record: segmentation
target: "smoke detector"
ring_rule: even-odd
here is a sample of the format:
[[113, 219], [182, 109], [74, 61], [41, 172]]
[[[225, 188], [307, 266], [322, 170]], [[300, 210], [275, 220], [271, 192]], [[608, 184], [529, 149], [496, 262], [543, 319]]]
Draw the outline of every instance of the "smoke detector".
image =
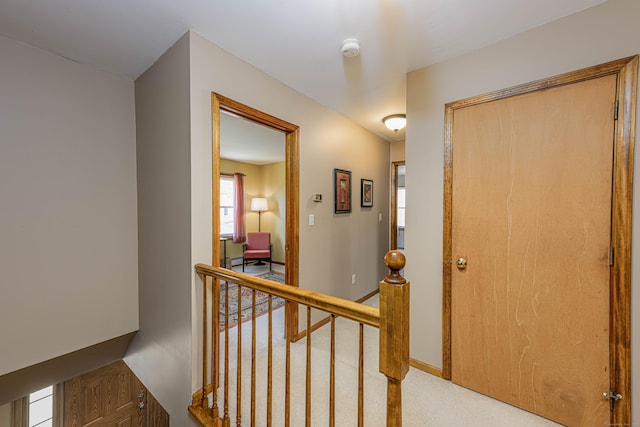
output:
[[341, 49], [344, 56], [347, 57], [353, 57], [357, 56], [360, 52], [360, 43], [358, 39], [352, 38], [348, 38], [343, 41]]

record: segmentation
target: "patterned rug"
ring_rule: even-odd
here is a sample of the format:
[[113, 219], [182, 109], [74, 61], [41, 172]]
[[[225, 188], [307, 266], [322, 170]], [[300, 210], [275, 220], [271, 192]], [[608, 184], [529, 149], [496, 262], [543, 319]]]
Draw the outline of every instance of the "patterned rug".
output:
[[[230, 327], [236, 326], [238, 322], [238, 285], [234, 283], [229, 283], [229, 303], [230, 307], [229, 316], [229, 323]], [[241, 323], [251, 319], [252, 309], [252, 290], [246, 287], [242, 287], [241, 306]], [[256, 295], [256, 318], [268, 312], [268, 295], [257, 290]], [[220, 331], [224, 330], [225, 326], [225, 296], [227, 289], [227, 282], [221, 282], [220, 297]], [[272, 271], [255, 276], [268, 280], [274, 281], [280, 283], [284, 283], [285, 277], [283, 273]], [[272, 297], [272, 310], [283, 306], [285, 302], [281, 297]]]

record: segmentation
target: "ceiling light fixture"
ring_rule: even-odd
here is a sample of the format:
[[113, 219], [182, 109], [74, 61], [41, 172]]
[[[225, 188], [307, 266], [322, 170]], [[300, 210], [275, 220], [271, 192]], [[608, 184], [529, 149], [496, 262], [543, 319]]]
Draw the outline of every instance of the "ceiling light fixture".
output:
[[360, 52], [360, 43], [358, 39], [352, 38], [348, 38], [343, 41], [341, 48], [342, 52], [345, 57], [353, 57], [357, 56]]
[[393, 131], [397, 133], [399, 130], [403, 129], [406, 125], [406, 114], [393, 114], [395, 115], [390, 115], [383, 118], [382, 121], [388, 129]]

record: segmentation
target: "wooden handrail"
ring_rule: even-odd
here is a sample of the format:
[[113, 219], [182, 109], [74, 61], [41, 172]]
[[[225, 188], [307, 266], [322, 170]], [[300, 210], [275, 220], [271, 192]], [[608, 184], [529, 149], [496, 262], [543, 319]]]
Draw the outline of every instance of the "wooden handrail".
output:
[[[225, 291], [224, 301], [219, 297], [224, 281], [236, 284], [240, 298], [237, 303], [238, 310], [241, 305], [243, 289], [250, 289], [251, 307], [251, 324], [250, 355], [243, 357], [242, 327], [238, 323], [235, 354], [237, 358], [235, 377], [235, 425], [242, 425], [243, 419], [256, 426], [257, 372], [256, 358], [257, 353], [256, 292], [260, 291], [268, 295], [267, 388], [266, 426], [270, 426], [272, 421], [271, 403], [273, 399], [272, 377], [273, 347], [272, 320], [273, 314], [272, 297], [280, 297], [291, 303], [298, 303], [306, 306], [306, 338], [305, 425], [312, 425], [312, 386], [311, 375], [312, 337], [311, 312], [312, 308], [329, 313], [331, 325], [330, 346], [329, 400], [328, 404], [329, 426], [335, 425], [336, 412], [335, 407], [336, 317], [342, 317], [359, 323], [359, 331], [357, 417], [359, 427], [364, 426], [364, 324], [379, 328], [379, 371], [387, 377], [386, 422], [387, 427], [402, 427], [402, 383], [409, 369], [409, 283], [399, 272], [405, 267], [405, 257], [400, 251], [389, 251], [383, 260], [391, 272], [380, 283], [380, 309], [351, 301], [204, 264], [196, 264], [195, 269], [203, 284], [203, 364], [202, 387], [194, 393], [190, 412], [204, 427], [222, 427], [231, 425], [229, 382], [232, 373], [229, 368], [229, 334], [229, 290]], [[285, 336], [285, 358], [284, 427], [290, 426], [291, 404], [291, 339]], [[242, 398], [243, 379], [248, 380], [250, 399]], [[242, 367], [243, 359], [251, 359], [250, 377]], [[224, 388], [221, 395], [217, 394], [220, 372], [224, 377]], [[221, 361], [220, 348], [221, 333], [224, 337], [224, 355]], [[242, 405], [245, 400], [250, 404], [250, 409], [245, 409], [244, 414], [250, 418], [244, 418]], [[223, 398], [221, 409], [217, 407], [219, 395]], [[214, 403], [209, 407], [209, 393]], [[212, 377], [208, 383], [208, 371]], [[220, 329], [222, 319], [224, 327]], [[220, 318], [222, 312], [225, 319]]]
[[380, 328], [380, 310], [375, 308], [340, 298], [322, 294], [292, 286], [277, 283], [260, 278], [237, 273], [229, 270], [202, 264], [196, 264], [195, 268], [197, 273], [202, 276], [210, 276], [231, 282], [276, 296], [339, 316], [374, 327]]

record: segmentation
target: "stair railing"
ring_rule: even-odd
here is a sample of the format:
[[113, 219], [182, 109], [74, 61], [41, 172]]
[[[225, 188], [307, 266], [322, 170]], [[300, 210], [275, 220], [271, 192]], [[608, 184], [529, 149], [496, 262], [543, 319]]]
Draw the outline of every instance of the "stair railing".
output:
[[[347, 300], [203, 264], [196, 264], [195, 269], [202, 282], [202, 356], [200, 360], [202, 371], [201, 385], [193, 395], [189, 411], [202, 426], [231, 426], [230, 404], [235, 404], [235, 426], [243, 426], [242, 393], [242, 334], [243, 330], [240, 309], [238, 309], [238, 323], [236, 328], [236, 390], [235, 403], [230, 395], [230, 337], [234, 326], [229, 324], [229, 292], [225, 292], [225, 301], [221, 301], [220, 292], [221, 283], [227, 286], [231, 283], [238, 285], [238, 303], [240, 308], [243, 288], [250, 289], [251, 311], [251, 335], [250, 419], [247, 425], [272, 425], [273, 388], [272, 383], [273, 345], [273, 297], [283, 298], [287, 304], [298, 304], [306, 306], [305, 426], [311, 426], [312, 391], [311, 382], [311, 346], [312, 338], [311, 309], [318, 309], [330, 315], [330, 327], [329, 426], [335, 426], [335, 389], [336, 385], [335, 368], [335, 319], [341, 317], [359, 323], [359, 341], [357, 417], [359, 427], [364, 425], [364, 325], [379, 328], [379, 371], [387, 377], [386, 426], [402, 427], [402, 413], [401, 384], [409, 368], [409, 283], [399, 274], [405, 264], [405, 257], [400, 251], [389, 251], [384, 260], [391, 273], [380, 282], [380, 309]], [[259, 291], [268, 295], [267, 382], [266, 399], [266, 420], [256, 421], [256, 296]], [[285, 338], [285, 374], [284, 425], [290, 427], [291, 403], [291, 339]], [[220, 303], [224, 304], [224, 322], [221, 328]], [[220, 354], [220, 341], [224, 341], [224, 352]], [[220, 385], [220, 375], [224, 381]]]

